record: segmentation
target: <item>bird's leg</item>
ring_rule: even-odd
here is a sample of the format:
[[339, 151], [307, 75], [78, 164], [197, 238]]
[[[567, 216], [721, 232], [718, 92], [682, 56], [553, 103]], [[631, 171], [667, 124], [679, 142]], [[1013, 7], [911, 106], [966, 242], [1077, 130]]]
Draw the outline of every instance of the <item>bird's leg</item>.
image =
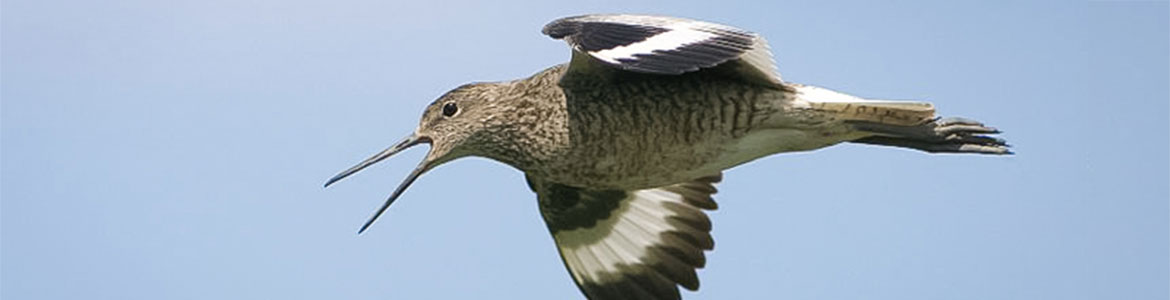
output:
[[848, 122], [857, 130], [871, 133], [875, 135], [851, 141], [857, 143], [881, 145], [909, 148], [934, 153], [965, 153], [988, 154], [1012, 154], [1004, 140], [988, 135], [1000, 133], [998, 130], [973, 120], [961, 118], [938, 118], [922, 124], [913, 126], [906, 126], [892, 125], [866, 121], [852, 121]]

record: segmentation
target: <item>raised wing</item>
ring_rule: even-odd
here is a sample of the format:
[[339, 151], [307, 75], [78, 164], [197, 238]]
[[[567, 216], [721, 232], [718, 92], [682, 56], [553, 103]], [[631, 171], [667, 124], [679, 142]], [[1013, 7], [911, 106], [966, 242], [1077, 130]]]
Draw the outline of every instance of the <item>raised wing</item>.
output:
[[765, 39], [754, 33], [729, 26], [679, 18], [635, 15], [587, 15], [558, 19], [546, 25], [541, 32], [553, 38], [565, 40], [574, 50], [574, 65], [582, 54], [595, 58], [598, 63], [622, 70], [661, 75], [676, 75], [716, 66], [735, 60], [741, 61], [745, 66], [743, 75], [769, 83], [778, 84], [782, 82]]
[[718, 208], [710, 196], [716, 192], [714, 184], [721, 180], [720, 174], [659, 188], [630, 191], [614, 190], [589, 190], [528, 178], [530, 187], [537, 193], [541, 212], [552, 234], [565, 265], [582, 292], [590, 299], [680, 299], [678, 285], [691, 290], [698, 290], [699, 282], [695, 269], [705, 266], [704, 251], [713, 249], [710, 221], [703, 211]]

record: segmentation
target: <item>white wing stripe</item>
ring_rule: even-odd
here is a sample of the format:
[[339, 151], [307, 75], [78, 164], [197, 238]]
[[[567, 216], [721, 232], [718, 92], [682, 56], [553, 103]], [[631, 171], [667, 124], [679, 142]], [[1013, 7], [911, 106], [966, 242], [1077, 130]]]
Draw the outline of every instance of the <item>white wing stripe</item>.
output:
[[[696, 291], [700, 285], [695, 270], [704, 266], [705, 258], [703, 252], [712, 248], [708, 227], [692, 228], [707, 220], [701, 208], [690, 203], [698, 201], [710, 201], [709, 197], [714, 191], [713, 184], [720, 179], [705, 178], [661, 188], [635, 191], [605, 191], [585, 190], [537, 181], [530, 181], [530, 185], [540, 194], [542, 212], [550, 228], [566, 267], [583, 292], [590, 298], [610, 299], [614, 297], [657, 298], [674, 299], [679, 297], [679, 287]], [[707, 185], [707, 189], [693, 190], [687, 186], [696, 184]], [[591, 215], [594, 219], [579, 219]]]
[[[643, 190], [632, 193], [610, 217], [598, 223], [596, 228], [584, 228], [558, 233], [557, 238], [565, 248], [562, 249], [571, 257], [568, 261], [573, 269], [584, 271], [574, 275], [596, 282], [603, 282], [603, 274], [619, 272], [618, 265], [639, 261], [639, 257], [645, 256], [649, 248], [662, 242], [661, 233], [676, 230], [664, 222], [668, 217], [676, 216], [662, 204], [667, 202], [682, 203], [681, 196], [663, 190]], [[596, 240], [590, 244], [578, 244], [571, 246], [573, 240]], [[600, 234], [598, 227], [612, 228], [605, 236], [595, 237]]]
[[638, 247], [615, 230], [611, 237], [606, 239], [605, 243], [609, 246], [610, 250], [616, 254], [617, 260], [613, 262], [613, 266], [615, 266], [619, 263], [633, 261], [637, 261], [640, 254], [633, 253], [635, 249], [642, 249]]
[[636, 54], [650, 54], [657, 50], [669, 50], [676, 49], [685, 45], [696, 43], [716, 37], [716, 35], [706, 32], [673, 28], [672, 30], [654, 36], [644, 41], [592, 53], [596, 57], [611, 63], [618, 64], [620, 59], [634, 59]]
[[741, 77], [757, 82], [760, 78], [767, 83], [779, 85], [782, 81], [774, 65], [767, 42], [757, 34], [729, 26], [686, 19], [652, 16], [626, 15], [587, 15], [558, 19], [545, 26], [543, 32], [553, 38], [566, 40], [574, 50], [598, 60], [593, 62], [581, 61], [577, 63], [598, 63], [626, 71], [665, 75], [676, 75], [716, 66], [739, 58], [753, 70], [745, 70], [750, 74], [736, 74]]

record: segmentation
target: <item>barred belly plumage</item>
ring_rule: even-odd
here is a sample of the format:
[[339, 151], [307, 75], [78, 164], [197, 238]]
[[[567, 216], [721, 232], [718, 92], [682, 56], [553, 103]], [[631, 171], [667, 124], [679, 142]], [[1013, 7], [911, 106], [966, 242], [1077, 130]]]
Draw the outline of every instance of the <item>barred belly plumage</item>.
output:
[[776, 70], [766, 40], [759, 34], [725, 25], [670, 17], [634, 15], [585, 15], [559, 19], [542, 28], [545, 35], [566, 41], [572, 50], [570, 62], [541, 71], [531, 77], [508, 81], [465, 84], [444, 94], [425, 108], [417, 128], [401, 141], [329, 179], [327, 186], [414, 145], [431, 144], [427, 154], [358, 232], [366, 230], [414, 181], [427, 171], [458, 158], [476, 156], [496, 160], [524, 172], [526, 185], [536, 194], [538, 206], [564, 264], [580, 291], [589, 299], [681, 299], [680, 288], [694, 291], [700, 287], [696, 270], [706, 265], [705, 252], [714, 248], [711, 220], [703, 212], [719, 208], [712, 196], [726, 169], [777, 153], [812, 150], [843, 142], [902, 147], [936, 153], [1012, 154], [1004, 140], [991, 136], [999, 131], [967, 118], [937, 118], [931, 103], [866, 99], [826, 89], [783, 81]]
[[669, 78], [633, 78], [626, 82], [596, 86], [586, 84], [572, 85], [565, 88], [564, 104], [569, 112], [566, 141], [570, 146], [564, 156], [543, 165], [557, 171], [544, 175], [563, 184], [620, 188], [641, 188], [665, 185], [700, 176], [711, 169], [730, 141], [747, 134], [779, 110], [775, 105], [783, 95], [783, 91], [746, 84], [697, 76], [680, 76]]

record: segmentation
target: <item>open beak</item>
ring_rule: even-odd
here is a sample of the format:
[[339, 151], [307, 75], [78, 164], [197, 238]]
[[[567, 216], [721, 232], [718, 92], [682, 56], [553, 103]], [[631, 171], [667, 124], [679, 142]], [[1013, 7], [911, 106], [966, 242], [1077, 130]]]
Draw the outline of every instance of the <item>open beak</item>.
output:
[[[346, 170], [341, 172], [324, 183], [326, 187], [359, 171], [367, 167], [383, 160], [403, 150], [422, 143], [429, 143], [430, 139], [412, 134], [398, 143]], [[406, 188], [416, 180], [419, 176], [430, 168], [429, 160], [424, 159], [393, 192], [385, 202], [376, 212], [360, 229], [358, 233], [362, 233], [404, 192]]]

